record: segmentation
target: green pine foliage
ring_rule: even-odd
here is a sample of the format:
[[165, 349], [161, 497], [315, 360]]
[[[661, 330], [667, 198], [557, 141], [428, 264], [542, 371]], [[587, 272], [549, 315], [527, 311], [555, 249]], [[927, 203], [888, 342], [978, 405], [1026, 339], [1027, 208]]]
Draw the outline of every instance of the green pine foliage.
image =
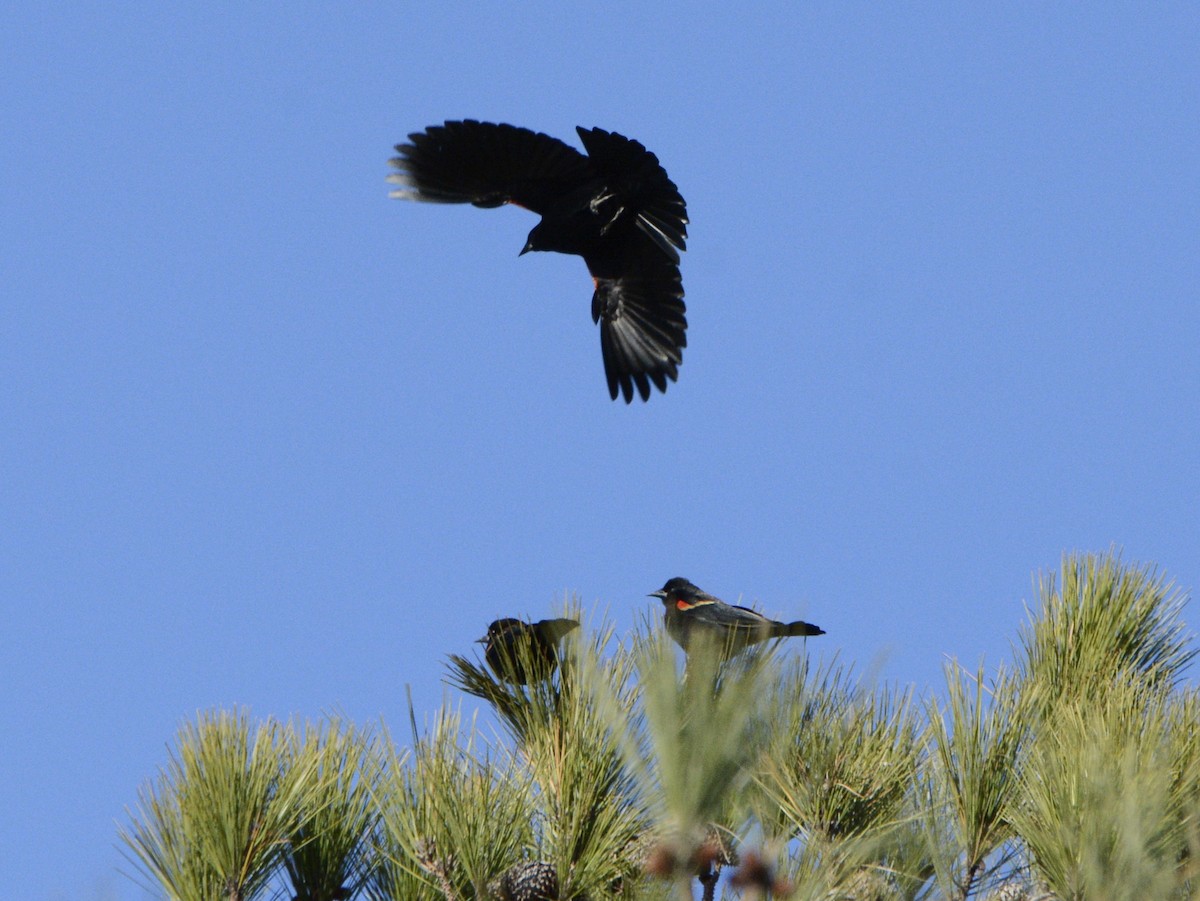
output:
[[184, 725], [177, 738], [175, 752], [154, 782], [144, 787], [130, 826], [119, 833], [150, 884], [156, 881], [172, 901], [250, 901], [263, 896], [304, 816], [314, 805], [315, 759], [310, 756], [286, 763], [292, 730], [270, 720], [253, 728], [245, 711], [202, 713], [195, 724]]
[[898, 692], [886, 685], [870, 691], [847, 669], [833, 663], [811, 670], [802, 663], [785, 676], [774, 696], [771, 739], [758, 763], [756, 781], [762, 797], [755, 820], [776, 845], [791, 849], [787, 866], [804, 896], [819, 897], [876, 884], [891, 885], [910, 872], [928, 869], [927, 863], [909, 859], [913, 821], [910, 808], [923, 729], [913, 710], [911, 692]]
[[1077, 554], [1064, 557], [1059, 577], [1043, 573], [1036, 586], [1042, 604], [1020, 635], [1021, 671], [1025, 681], [1047, 711], [1059, 700], [1089, 700], [1112, 685], [1131, 680], [1168, 690], [1176, 685], [1197, 651], [1189, 646], [1189, 637], [1181, 617], [1184, 595], [1151, 567], [1123, 566], [1117, 554], [1100, 555]]
[[[928, 695], [863, 680], [836, 660], [811, 664], [792, 642], [766, 645], [726, 662], [696, 646], [686, 660], [653, 622], [619, 642], [608, 623], [586, 624], [563, 639], [557, 666], [548, 680], [519, 686], [499, 678], [480, 657], [450, 656], [446, 680], [481, 705], [472, 717], [445, 705], [407, 745], [334, 717], [301, 727], [268, 721], [254, 726], [244, 711], [205, 713], [180, 731], [166, 767], [142, 789], [119, 834], [143, 884], [172, 901], [352, 901], [568, 901], [637, 901], [727, 897], [838, 901], [1169, 901], [1200, 898], [1200, 693], [1185, 677], [1195, 651], [1181, 619], [1184, 595], [1148, 567], [1129, 566], [1112, 554], [1065, 556], [1059, 575], [1039, 577], [1037, 605], [1015, 643], [1015, 666], [995, 673], [948, 664], [945, 685]], [[481, 728], [478, 714], [490, 715], [496, 727]], [[564, 615], [581, 618], [575, 602]]]
[[380, 748], [373, 736], [336, 717], [319, 724], [309, 724], [291, 734], [282, 765], [284, 772], [312, 772], [311, 789], [294, 830], [285, 844], [283, 862], [294, 901], [329, 901], [356, 896], [371, 878], [375, 859], [374, 838], [379, 828], [384, 768]]
[[388, 846], [399, 853], [388, 860], [393, 871], [400, 871], [422, 886], [412, 899], [435, 898], [462, 899], [487, 897], [487, 884], [533, 846], [533, 783], [526, 769], [507, 748], [487, 746], [474, 721], [465, 727], [457, 710], [444, 709], [438, 713], [428, 736], [416, 738], [411, 753], [398, 751], [391, 745], [386, 770], [381, 819]]
[[528, 731], [517, 752], [533, 777], [537, 792], [535, 822], [538, 828], [539, 858], [552, 862], [558, 870], [560, 890], [565, 897], [632, 894], [632, 887], [641, 876], [639, 862], [631, 860], [630, 851], [650, 825], [644, 801], [624, 761], [616, 734], [593, 700], [588, 684], [595, 681], [608, 687], [618, 704], [633, 704], [635, 684], [628, 656], [602, 658], [600, 648], [611, 638], [611, 628], [607, 628], [587, 642], [572, 641], [573, 655], [564, 659], [557, 683], [558, 693], [551, 715], [537, 718], [538, 727]]
[[1022, 792], [1011, 817], [1045, 883], [1062, 899], [1095, 899], [1099, 901], [1136, 901], [1147, 898], [1191, 898], [1178, 867], [1188, 854], [1188, 825], [1196, 810], [1175, 789], [1176, 778], [1170, 754], [1169, 702], [1165, 696], [1135, 683], [1116, 684], [1098, 704], [1064, 706], [1057, 713], [1053, 727], [1040, 731], [1022, 770]]
[[971, 674], [955, 663], [946, 667], [946, 690], [943, 702], [927, 701], [928, 742], [929, 758], [922, 775], [925, 820], [931, 839], [929, 843], [938, 886], [945, 897], [957, 900], [969, 897], [991, 861], [1013, 836], [1008, 816], [1017, 790], [1022, 750], [1029, 736], [1029, 723], [1018, 680], [1002, 670], [990, 690], [986, 690], [983, 670]]

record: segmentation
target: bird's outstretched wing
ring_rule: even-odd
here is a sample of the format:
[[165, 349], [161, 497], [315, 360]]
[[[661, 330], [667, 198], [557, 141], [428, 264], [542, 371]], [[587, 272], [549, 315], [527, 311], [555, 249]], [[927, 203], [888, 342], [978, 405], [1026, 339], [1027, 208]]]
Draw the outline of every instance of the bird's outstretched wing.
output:
[[626, 242], [628, 253], [585, 258], [595, 281], [592, 309], [593, 320], [600, 325], [602, 354], [610, 396], [615, 400], [619, 392], [627, 403], [631, 402], [635, 389], [643, 400], [649, 399], [651, 382], [660, 391], [666, 391], [667, 380], [676, 381], [686, 341], [686, 324], [684, 294], [678, 267], [645, 241]]
[[612, 220], [604, 227], [609, 228], [624, 216], [635, 215], [638, 229], [676, 265], [680, 262], [679, 251], [686, 250], [686, 205], [676, 185], [668, 176], [656, 156], [637, 141], [599, 128], [585, 129], [577, 126], [577, 132], [588, 153], [588, 160], [593, 171], [605, 184], [610, 194], [598, 211], [601, 215], [608, 214]]
[[400, 186], [389, 195], [396, 198], [445, 203], [470, 203], [479, 207], [496, 207], [510, 202], [542, 214], [554, 199], [562, 197], [592, 176], [587, 157], [563, 142], [545, 134], [510, 125], [466, 120], [446, 122], [409, 135], [409, 143], [395, 146], [399, 155], [389, 161], [397, 170], [387, 180]]

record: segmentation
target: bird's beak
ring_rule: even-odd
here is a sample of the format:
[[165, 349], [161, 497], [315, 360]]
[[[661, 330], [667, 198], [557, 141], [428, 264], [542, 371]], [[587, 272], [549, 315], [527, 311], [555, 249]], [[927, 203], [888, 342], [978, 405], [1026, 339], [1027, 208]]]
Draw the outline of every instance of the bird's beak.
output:
[[487, 635], [483, 637], [475, 640], [474, 643], [482, 643], [486, 644], [488, 639], [487, 640]]
[[532, 245], [532, 241], [529, 241], [522, 249], [519, 253], [519, 256], [523, 255], [529, 252], [533, 249]]
[[666, 591], [661, 589], [660, 590], [650, 593], [646, 596], [650, 597], [654, 597], [666, 601]]

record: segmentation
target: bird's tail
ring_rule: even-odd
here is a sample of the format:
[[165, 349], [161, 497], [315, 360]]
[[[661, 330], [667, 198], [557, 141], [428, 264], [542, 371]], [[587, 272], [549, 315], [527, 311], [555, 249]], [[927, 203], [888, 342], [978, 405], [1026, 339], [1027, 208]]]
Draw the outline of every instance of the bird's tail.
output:
[[824, 630], [817, 626], [803, 621], [796, 621], [784, 625], [779, 634], [782, 636], [813, 636], [825, 634]]
[[552, 619], [542, 620], [535, 624], [535, 628], [551, 643], [556, 643], [563, 637], [573, 630], [579, 627], [579, 621], [572, 619], [559, 618], [561, 619]]
[[670, 261], [676, 264], [680, 261], [679, 252], [686, 249], [687, 222], [686, 205], [675, 184], [667, 175], [656, 156], [637, 141], [599, 128], [585, 129], [577, 126], [577, 131], [587, 151], [590, 164], [623, 193], [632, 192], [630, 198], [637, 211], [637, 226]]

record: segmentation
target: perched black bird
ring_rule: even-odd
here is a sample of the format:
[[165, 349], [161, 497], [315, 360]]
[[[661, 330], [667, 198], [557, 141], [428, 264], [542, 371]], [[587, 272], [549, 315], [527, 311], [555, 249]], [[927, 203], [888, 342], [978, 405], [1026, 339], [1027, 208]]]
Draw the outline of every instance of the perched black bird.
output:
[[772, 620], [749, 608], [728, 604], [705, 592], [686, 579], [677, 577], [667, 581], [663, 588], [648, 595], [663, 600], [666, 629], [671, 636], [686, 652], [694, 636], [701, 636], [721, 651], [724, 657], [732, 657], [752, 644], [775, 638], [794, 636], [811, 636], [825, 634], [818, 626], [802, 621], [784, 623]]
[[402, 186], [391, 197], [443, 203], [469, 203], [486, 209], [512, 203], [542, 215], [520, 253], [536, 250], [582, 255], [595, 283], [592, 305], [592, 320], [600, 323], [602, 354], [611, 397], [631, 402], [635, 388], [643, 400], [649, 399], [651, 384], [665, 392], [668, 379], [675, 381], [686, 342], [686, 322], [678, 252], [686, 249], [686, 203], [654, 154], [637, 141], [597, 128], [576, 128], [588, 155], [551, 136], [510, 125], [467, 120], [446, 122], [409, 135], [409, 143], [395, 146], [400, 155], [389, 162], [399, 171], [387, 179]]
[[565, 635], [580, 625], [574, 619], [548, 619], [530, 624], [515, 618], [502, 618], [491, 622], [485, 636], [477, 641], [485, 645], [485, 659], [497, 677], [511, 684], [523, 685], [548, 679], [553, 673], [558, 661], [558, 643]]

